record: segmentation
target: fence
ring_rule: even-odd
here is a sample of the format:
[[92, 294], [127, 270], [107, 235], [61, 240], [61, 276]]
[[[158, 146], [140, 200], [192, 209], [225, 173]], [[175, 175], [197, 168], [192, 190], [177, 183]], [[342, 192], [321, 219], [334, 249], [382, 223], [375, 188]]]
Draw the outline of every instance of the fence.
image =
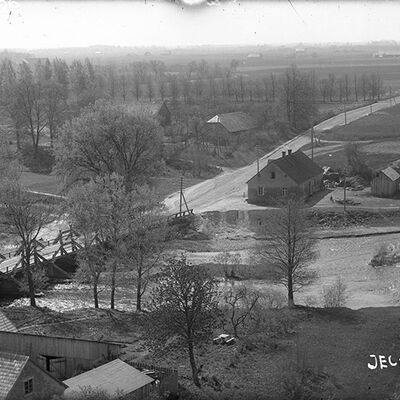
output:
[[178, 373], [176, 369], [149, 364], [141, 362], [137, 362], [133, 360], [126, 360], [125, 362], [137, 369], [141, 371], [147, 370], [148, 371], [155, 371], [156, 379], [160, 382], [159, 386], [159, 390], [160, 394], [164, 394], [165, 392], [174, 393], [178, 393]]

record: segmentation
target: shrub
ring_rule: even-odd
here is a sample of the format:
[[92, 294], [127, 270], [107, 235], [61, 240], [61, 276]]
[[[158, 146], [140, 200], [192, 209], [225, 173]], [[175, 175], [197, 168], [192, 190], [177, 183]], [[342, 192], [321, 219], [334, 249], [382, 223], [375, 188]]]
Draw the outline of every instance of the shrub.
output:
[[385, 244], [382, 244], [378, 249], [375, 255], [372, 259], [370, 263], [370, 265], [374, 266], [374, 267], [395, 265], [396, 263], [400, 262], [400, 256], [398, 253], [396, 248], [392, 248], [392, 247]]
[[322, 292], [323, 302], [323, 306], [326, 308], [344, 307], [348, 298], [347, 291], [347, 286], [341, 277], [338, 277], [335, 282], [331, 285], [323, 288]]

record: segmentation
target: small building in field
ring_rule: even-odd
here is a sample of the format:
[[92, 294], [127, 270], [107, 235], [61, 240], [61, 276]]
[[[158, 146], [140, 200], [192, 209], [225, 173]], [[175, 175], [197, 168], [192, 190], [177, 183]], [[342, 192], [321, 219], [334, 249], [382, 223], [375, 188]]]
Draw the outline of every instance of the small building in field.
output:
[[18, 332], [18, 331], [15, 325], [8, 319], [4, 313], [0, 310], [0, 331], [13, 332]]
[[234, 143], [238, 143], [244, 140], [248, 135], [253, 133], [259, 126], [257, 120], [251, 116], [243, 112], [232, 112], [230, 113], [225, 113], [216, 115], [207, 121], [204, 128], [207, 132], [208, 137], [210, 142], [219, 145], [228, 145]]
[[257, 173], [247, 182], [248, 188], [248, 202], [258, 204], [267, 203], [280, 197], [284, 197], [291, 193], [301, 196], [307, 197], [319, 191], [323, 188], [322, 178], [323, 174], [323, 169], [319, 166], [300, 150], [293, 153], [289, 149], [287, 155], [283, 150], [281, 158], [273, 160], [269, 160], [268, 164]]
[[83, 388], [91, 388], [96, 391], [99, 391], [108, 395], [110, 399], [139, 400], [147, 399], [152, 390], [152, 386], [154, 379], [119, 359], [113, 361], [64, 381], [68, 387], [65, 392], [64, 397], [67, 399], [73, 399], [75, 395], [80, 393]]
[[62, 395], [67, 387], [65, 384], [54, 377], [49, 373], [41, 368], [31, 360], [29, 356], [5, 352], [0, 352], [0, 400], [40, 399], [49, 398], [53, 395]]
[[382, 197], [390, 197], [396, 194], [400, 193], [400, 175], [398, 171], [392, 167], [388, 167], [384, 169], [377, 172], [375, 177], [371, 180], [371, 194], [375, 196]]

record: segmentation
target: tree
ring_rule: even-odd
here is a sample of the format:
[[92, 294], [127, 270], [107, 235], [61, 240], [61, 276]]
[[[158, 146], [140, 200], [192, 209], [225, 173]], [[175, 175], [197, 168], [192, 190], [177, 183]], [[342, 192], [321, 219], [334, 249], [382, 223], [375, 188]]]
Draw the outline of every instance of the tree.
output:
[[80, 116], [65, 124], [61, 130], [56, 148], [56, 159], [58, 171], [70, 182], [75, 182], [91, 176], [99, 176], [117, 174], [123, 177], [126, 189], [130, 191], [135, 183], [143, 183], [155, 172], [161, 167], [161, 146], [160, 127], [153, 117], [144, 110], [138, 110], [130, 111], [126, 106], [110, 104], [104, 101], [99, 101], [84, 110]]
[[16, 180], [4, 178], [1, 182], [0, 201], [3, 206], [4, 216], [7, 222], [18, 236], [21, 241], [21, 261], [23, 270], [26, 274], [28, 283], [30, 302], [31, 306], [36, 306], [35, 295], [36, 289], [32, 269], [31, 261], [35, 251], [35, 244], [39, 234], [44, 226], [51, 222], [52, 216], [49, 207], [42, 204], [30, 193], [26, 191]]
[[193, 381], [200, 388], [200, 383], [195, 356], [195, 345], [209, 337], [213, 326], [216, 320], [218, 301], [217, 283], [202, 266], [188, 264], [184, 255], [180, 259], [169, 258], [162, 268], [155, 286], [152, 291], [149, 321], [149, 334], [152, 340], [164, 344], [170, 337], [177, 337], [184, 340], [191, 365]]
[[258, 303], [261, 296], [259, 292], [251, 290], [245, 285], [241, 285], [238, 287], [231, 286], [229, 290], [225, 292], [223, 297], [228, 310], [228, 316], [234, 332], [234, 337], [239, 337], [238, 330], [239, 326], [245, 327], [247, 321], [251, 316], [254, 311], [256, 306]]
[[105, 224], [102, 215], [103, 201], [103, 196], [99, 196], [99, 191], [94, 180], [83, 186], [74, 188], [67, 195], [65, 208], [68, 220], [73, 229], [79, 233], [82, 241], [82, 250], [79, 255], [78, 260], [79, 267], [76, 274], [76, 279], [80, 281], [89, 282], [92, 288], [95, 309], [99, 307], [98, 288], [102, 274], [105, 270], [104, 248], [105, 240]]
[[315, 272], [308, 269], [309, 264], [313, 262], [317, 257], [316, 244], [316, 240], [312, 237], [312, 233], [308, 227], [304, 208], [300, 200], [293, 196], [290, 196], [284, 200], [281, 208], [270, 217], [266, 226], [265, 231], [267, 238], [265, 244], [259, 246], [256, 252], [256, 257], [263, 265], [273, 265], [276, 282], [283, 285], [287, 288], [288, 298], [288, 307], [294, 307], [294, 292], [300, 289], [304, 286], [312, 283], [317, 277]]
[[163, 213], [161, 207], [148, 201], [143, 205], [143, 199], [154, 199], [154, 194], [148, 191], [142, 189], [142, 193], [139, 195], [143, 206], [141, 210], [137, 210], [129, 225], [127, 237], [125, 239], [126, 252], [125, 256], [127, 265], [132, 268], [133, 275], [136, 288], [136, 311], [142, 311], [142, 299], [148, 287], [148, 285], [154, 278], [154, 272], [166, 248], [167, 239], [170, 238], [172, 233], [168, 226], [166, 217]]

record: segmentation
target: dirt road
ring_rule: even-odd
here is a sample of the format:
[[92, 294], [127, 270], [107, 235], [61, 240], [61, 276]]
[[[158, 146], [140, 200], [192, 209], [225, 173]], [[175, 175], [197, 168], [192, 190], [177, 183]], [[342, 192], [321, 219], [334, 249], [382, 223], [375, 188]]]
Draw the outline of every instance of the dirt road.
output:
[[[185, 196], [190, 208], [193, 208], [195, 213], [199, 213], [207, 211], [246, 210], [255, 209], [260, 209], [260, 206], [250, 205], [245, 201], [247, 194], [247, 187], [246, 183], [257, 171], [256, 161], [248, 166], [233, 170], [226, 171], [215, 177], [185, 189]], [[309, 130], [303, 134], [298, 136], [279, 146], [273, 151], [267, 154], [260, 159], [260, 168], [264, 167], [269, 159], [275, 159], [281, 157], [281, 152], [291, 148], [294, 152], [310, 142]], [[339, 125], [344, 125], [345, 121], [344, 112], [315, 126], [316, 133], [329, 129]], [[347, 123], [354, 121], [368, 115], [371, 111], [370, 105], [346, 112]], [[179, 211], [179, 193], [177, 192], [167, 197], [164, 201], [167, 208], [170, 212], [175, 212]], [[393, 101], [385, 100], [372, 105], [372, 112], [374, 112], [394, 105]], [[396, 103], [400, 103], [400, 97], [395, 98]]]

